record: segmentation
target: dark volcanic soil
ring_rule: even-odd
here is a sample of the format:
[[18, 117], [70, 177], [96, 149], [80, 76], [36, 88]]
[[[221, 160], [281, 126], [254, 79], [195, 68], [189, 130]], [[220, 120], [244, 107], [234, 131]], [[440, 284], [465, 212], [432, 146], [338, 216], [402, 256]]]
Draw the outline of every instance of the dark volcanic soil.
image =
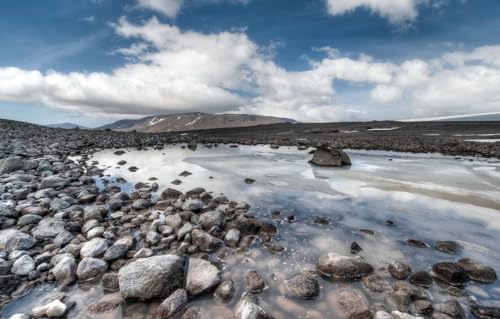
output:
[[[407, 152], [430, 152], [451, 155], [468, 155], [500, 158], [500, 142], [485, 143], [465, 141], [471, 139], [500, 139], [500, 122], [427, 122], [407, 123], [386, 121], [378, 122], [309, 124], [285, 124], [267, 125], [245, 128], [216, 129], [182, 133], [164, 133], [152, 134], [132, 132], [114, 132], [102, 131], [53, 129], [25, 123], [5, 120], [0, 120], [0, 143], [4, 145], [0, 150], [0, 158], [12, 154], [23, 155], [23, 152], [38, 152], [39, 154], [55, 152], [63, 153], [92, 148], [107, 148], [161, 146], [165, 143], [188, 142], [194, 140], [201, 143], [266, 144], [307, 146], [328, 145], [341, 148], [381, 150], [389, 150]], [[396, 128], [391, 130], [378, 130]]]

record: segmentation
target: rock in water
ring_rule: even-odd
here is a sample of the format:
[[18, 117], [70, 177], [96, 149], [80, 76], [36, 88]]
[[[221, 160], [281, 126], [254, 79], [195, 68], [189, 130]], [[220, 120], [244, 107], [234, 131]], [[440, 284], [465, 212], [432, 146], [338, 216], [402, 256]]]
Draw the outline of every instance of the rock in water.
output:
[[344, 151], [337, 149], [327, 148], [321, 147], [316, 149], [313, 158], [310, 162], [311, 164], [319, 166], [334, 167], [349, 166], [351, 165], [351, 161], [348, 155]]
[[307, 300], [315, 299], [319, 295], [320, 287], [318, 281], [312, 276], [303, 275], [299, 275], [285, 281], [285, 285], [288, 292], [291, 296], [302, 299]]
[[412, 269], [407, 264], [397, 261], [392, 263], [388, 266], [388, 270], [391, 275], [396, 279], [400, 280], [404, 280], [410, 276], [412, 272]]
[[219, 300], [223, 302], [227, 302], [231, 300], [233, 298], [235, 290], [234, 285], [234, 281], [232, 280], [229, 280], [222, 282], [217, 288], [214, 293], [214, 296]]
[[191, 296], [195, 296], [203, 294], [215, 288], [221, 281], [220, 271], [213, 265], [208, 261], [201, 259], [194, 258], [190, 258], [187, 272], [186, 283], [185, 287], [187, 291]]
[[259, 298], [252, 294], [246, 294], [243, 298], [239, 304], [238, 308], [234, 317], [236, 319], [274, 319], [267, 311], [262, 308], [261, 303]]
[[464, 269], [460, 266], [454, 263], [450, 262], [441, 262], [433, 265], [433, 271], [439, 279], [443, 280], [448, 283], [452, 285], [459, 286], [467, 282], [469, 278]]
[[347, 317], [351, 319], [371, 319], [373, 315], [367, 305], [361, 297], [355, 292], [351, 290], [345, 290], [336, 295], [336, 301], [340, 308]]
[[321, 257], [320, 258], [317, 267], [319, 272], [325, 276], [342, 280], [358, 280], [370, 274], [374, 271], [373, 267], [369, 264], [360, 256], [352, 257], [343, 256], [335, 253], [330, 253]]
[[174, 292], [166, 299], [159, 305], [156, 311], [156, 319], [167, 319], [172, 318], [172, 316], [182, 311], [186, 306], [188, 302], [188, 297], [186, 291], [183, 289], [179, 289]]
[[249, 292], [256, 293], [261, 292], [266, 288], [266, 284], [264, 280], [260, 274], [256, 271], [252, 270], [253, 271], [248, 271], [245, 276], [245, 280], [247, 289]]
[[76, 271], [77, 267], [75, 259], [69, 256], [63, 256], [60, 260], [52, 270], [52, 272], [58, 283], [65, 285], [72, 283], [76, 280]]
[[470, 278], [471, 279], [478, 282], [485, 283], [490, 284], [488, 283], [493, 283], [497, 280], [497, 276], [496, 272], [493, 268], [486, 266], [475, 260], [468, 258], [462, 258], [456, 263], [461, 267], [462, 267]]
[[141, 258], [123, 267], [119, 271], [119, 281], [120, 291], [125, 299], [131, 299], [148, 300], [154, 298], [164, 298], [168, 296], [177, 289], [182, 287], [184, 280], [184, 260], [178, 256], [172, 255], [163, 255], [146, 258]]

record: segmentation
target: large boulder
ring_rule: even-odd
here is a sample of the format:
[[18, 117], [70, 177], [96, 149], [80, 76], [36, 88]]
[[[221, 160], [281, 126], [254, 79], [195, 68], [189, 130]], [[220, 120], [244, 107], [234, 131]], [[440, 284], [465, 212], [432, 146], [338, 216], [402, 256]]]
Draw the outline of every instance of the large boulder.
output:
[[20, 170], [27, 170], [34, 169], [36, 168], [38, 164], [36, 162], [13, 157], [7, 157], [9, 158], [0, 159], [0, 175], [3, 174], [7, 174]]
[[18, 230], [12, 229], [7, 229], [5, 230], [0, 230], [0, 250], [11, 252], [15, 250], [27, 250], [33, 247], [36, 241], [33, 237]]
[[191, 296], [195, 296], [203, 294], [208, 292], [214, 289], [221, 281], [221, 275], [219, 269], [208, 261], [201, 259], [194, 258], [190, 258], [188, 266], [186, 279], [186, 283], [185, 287], [187, 291]]
[[60, 233], [65, 232], [65, 224], [63, 221], [52, 218], [45, 218], [39, 222], [38, 226], [34, 228], [31, 232], [34, 238], [39, 239], [43, 239], [54, 238]]
[[339, 149], [335, 149], [322, 147], [316, 148], [316, 150], [312, 159], [310, 163], [318, 166], [333, 167], [350, 166], [351, 162], [349, 156], [343, 151]]
[[124, 298], [129, 299], [133, 299], [148, 300], [154, 298], [164, 298], [168, 296], [177, 289], [182, 287], [184, 280], [184, 260], [180, 257], [173, 255], [162, 255], [139, 259], [123, 267], [119, 271], [119, 282], [120, 290]]
[[335, 279], [346, 280], [358, 280], [374, 272], [373, 267], [369, 264], [360, 256], [352, 257], [343, 256], [335, 253], [330, 253], [319, 258], [317, 266], [318, 271], [325, 276]]

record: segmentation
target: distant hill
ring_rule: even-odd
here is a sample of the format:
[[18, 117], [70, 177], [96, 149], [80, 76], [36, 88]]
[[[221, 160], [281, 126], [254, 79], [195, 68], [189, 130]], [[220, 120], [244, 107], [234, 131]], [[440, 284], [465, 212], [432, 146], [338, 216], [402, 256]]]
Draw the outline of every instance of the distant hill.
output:
[[71, 129], [79, 128], [82, 129], [86, 129], [86, 127], [77, 124], [71, 123], [61, 123], [57, 124], [53, 124], [45, 125], [47, 127], [54, 128]]
[[179, 114], [150, 116], [135, 120], [121, 120], [98, 128], [96, 129], [103, 130], [107, 129], [117, 131], [131, 131], [135, 130], [141, 132], [155, 133], [164, 132], [184, 131], [221, 128], [246, 127], [252, 126], [294, 122], [296, 121], [290, 119], [274, 117], [243, 114], [216, 114], [194, 113], [185, 113]]

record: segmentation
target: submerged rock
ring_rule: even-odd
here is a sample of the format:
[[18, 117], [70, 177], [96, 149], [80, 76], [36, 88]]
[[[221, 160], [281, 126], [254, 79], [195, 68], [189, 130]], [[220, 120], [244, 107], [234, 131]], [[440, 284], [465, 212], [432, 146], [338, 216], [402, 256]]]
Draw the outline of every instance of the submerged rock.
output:
[[235, 290], [234, 284], [234, 280], [227, 280], [223, 282], [217, 287], [217, 288], [214, 293], [214, 296], [219, 300], [223, 302], [227, 302], [231, 300], [233, 298]]
[[264, 280], [260, 274], [256, 271], [254, 270], [250, 270], [252, 271], [248, 271], [245, 275], [245, 280], [247, 291], [255, 293], [261, 292], [266, 288], [266, 284]]
[[425, 288], [429, 288], [432, 286], [433, 282], [432, 276], [427, 272], [425, 271], [421, 271], [413, 273], [409, 276], [409, 280], [412, 284]]
[[445, 252], [449, 254], [456, 254], [457, 252], [461, 247], [456, 242], [452, 241], [437, 241], [435, 247], [440, 251]]
[[314, 165], [321, 166], [333, 167], [350, 166], [351, 162], [349, 156], [343, 151], [339, 149], [336, 149], [320, 147], [321, 148], [317, 148], [310, 163]]
[[240, 302], [234, 317], [234, 319], [274, 319], [267, 311], [262, 308], [260, 299], [252, 294], [246, 294]]
[[365, 301], [354, 291], [350, 290], [345, 290], [335, 295], [336, 301], [339, 307], [346, 316], [350, 319], [371, 319], [373, 315]]
[[156, 311], [156, 319], [168, 319], [173, 317], [173, 315], [180, 313], [186, 306], [188, 302], [188, 297], [186, 291], [183, 289], [179, 289], [175, 291], [159, 305]]
[[452, 285], [460, 286], [469, 280], [468, 276], [463, 268], [455, 263], [449, 262], [442, 262], [434, 265], [433, 267], [433, 271], [438, 278]]
[[496, 271], [492, 268], [488, 266], [482, 264], [478, 261], [474, 260], [470, 258], [461, 258], [456, 264], [462, 267], [470, 278], [475, 281], [488, 284], [493, 283], [497, 280], [497, 276]]
[[397, 261], [390, 264], [389, 263], [388, 269], [389, 273], [395, 278], [399, 280], [404, 280], [410, 276], [412, 272], [412, 269], [407, 264]]
[[330, 253], [319, 258], [317, 267], [319, 272], [325, 276], [342, 280], [358, 280], [370, 274], [374, 271], [373, 267], [369, 264], [360, 256], [352, 257], [343, 256], [335, 253]]
[[119, 281], [120, 291], [125, 299], [131, 299], [148, 300], [154, 298], [164, 298], [168, 296], [177, 289], [182, 287], [184, 280], [184, 262], [182, 258], [174, 255], [162, 255], [139, 259], [123, 267], [119, 271]]
[[315, 299], [319, 295], [320, 291], [320, 287], [318, 281], [312, 276], [305, 275], [301, 274], [294, 277], [284, 282], [287, 291], [291, 296], [302, 299], [307, 300]]
[[472, 302], [470, 308], [472, 313], [479, 319], [496, 319], [500, 318], [500, 308], [496, 307], [491, 307], [480, 305], [475, 302]]
[[57, 299], [46, 305], [39, 307], [33, 308], [32, 313], [33, 317], [41, 317], [45, 316], [50, 318], [61, 317], [66, 313], [67, 307], [64, 303]]

